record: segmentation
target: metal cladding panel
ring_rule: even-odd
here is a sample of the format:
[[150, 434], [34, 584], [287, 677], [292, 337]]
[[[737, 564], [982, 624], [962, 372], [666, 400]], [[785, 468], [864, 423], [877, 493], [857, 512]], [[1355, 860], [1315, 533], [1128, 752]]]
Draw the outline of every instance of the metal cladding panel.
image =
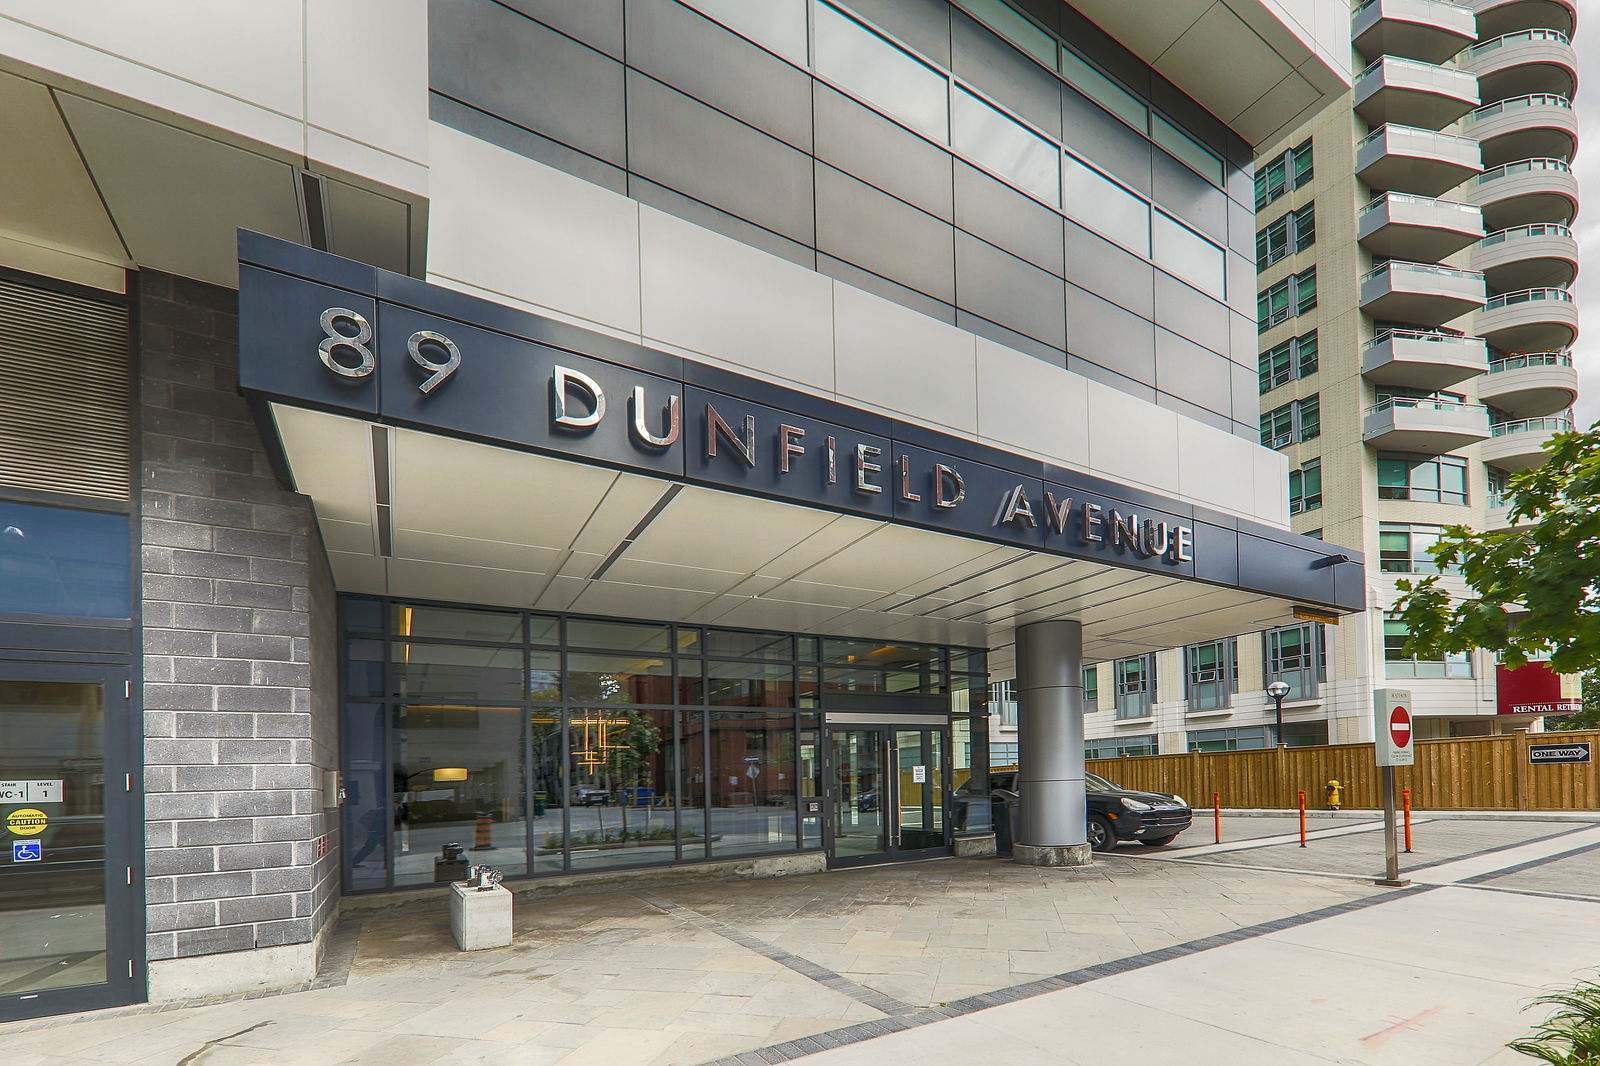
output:
[[[352, 414], [385, 423], [694, 483], [1150, 573], [1189, 578], [1343, 610], [1360, 610], [1364, 596], [1357, 553], [1253, 523], [1247, 524], [1153, 493], [719, 368], [711, 367], [377, 270], [364, 294], [324, 283], [361, 278], [345, 260], [249, 236], [242, 241], [240, 320], [242, 387], [262, 398]], [[374, 370], [364, 378], [338, 374], [320, 358], [321, 317], [330, 305], [361, 313], [373, 327]], [[1328, 565], [1331, 554], [1349, 554], [1355, 564]], [[353, 349], [335, 350], [345, 366], [355, 365]]]

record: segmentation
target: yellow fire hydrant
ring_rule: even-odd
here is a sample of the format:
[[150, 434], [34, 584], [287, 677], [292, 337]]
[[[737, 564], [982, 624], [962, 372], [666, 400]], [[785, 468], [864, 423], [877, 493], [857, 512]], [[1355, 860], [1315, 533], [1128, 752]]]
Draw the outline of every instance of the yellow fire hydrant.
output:
[[1339, 810], [1342, 802], [1342, 784], [1337, 780], [1329, 780], [1325, 787], [1327, 798], [1327, 807], [1331, 810]]

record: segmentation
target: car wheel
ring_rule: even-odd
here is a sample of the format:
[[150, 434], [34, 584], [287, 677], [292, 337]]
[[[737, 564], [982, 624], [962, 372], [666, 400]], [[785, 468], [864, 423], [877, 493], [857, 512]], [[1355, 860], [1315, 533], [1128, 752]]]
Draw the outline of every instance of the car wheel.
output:
[[1087, 827], [1087, 841], [1093, 850], [1099, 852], [1109, 852], [1115, 848], [1117, 841], [1113, 827], [1110, 821], [1101, 815], [1091, 815], [1088, 820]]
[[1139, 843], [1149, 847], [1162, 847], [1171, 843], [1175, 839], [1176, 833], [1165, 837], [1140, 839]]

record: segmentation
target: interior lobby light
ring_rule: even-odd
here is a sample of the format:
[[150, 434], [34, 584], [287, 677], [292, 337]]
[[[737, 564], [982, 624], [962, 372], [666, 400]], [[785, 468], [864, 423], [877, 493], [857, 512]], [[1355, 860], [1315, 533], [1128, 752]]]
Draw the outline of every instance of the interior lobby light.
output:
[[433, 780], [437, 782], [464, 781], [469, 778], [469, 769], [460, 767], [441, 767], [433, 770]]

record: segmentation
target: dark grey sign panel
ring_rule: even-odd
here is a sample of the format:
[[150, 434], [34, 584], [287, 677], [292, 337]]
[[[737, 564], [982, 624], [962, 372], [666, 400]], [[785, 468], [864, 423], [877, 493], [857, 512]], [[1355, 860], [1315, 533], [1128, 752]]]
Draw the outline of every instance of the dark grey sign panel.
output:
[[1576, 742], [1568, 744], [1534, 744], [1529, 747], [1529, 764], [1585, 764], [1591, 762], [1591, 744], [1587, 742]]

